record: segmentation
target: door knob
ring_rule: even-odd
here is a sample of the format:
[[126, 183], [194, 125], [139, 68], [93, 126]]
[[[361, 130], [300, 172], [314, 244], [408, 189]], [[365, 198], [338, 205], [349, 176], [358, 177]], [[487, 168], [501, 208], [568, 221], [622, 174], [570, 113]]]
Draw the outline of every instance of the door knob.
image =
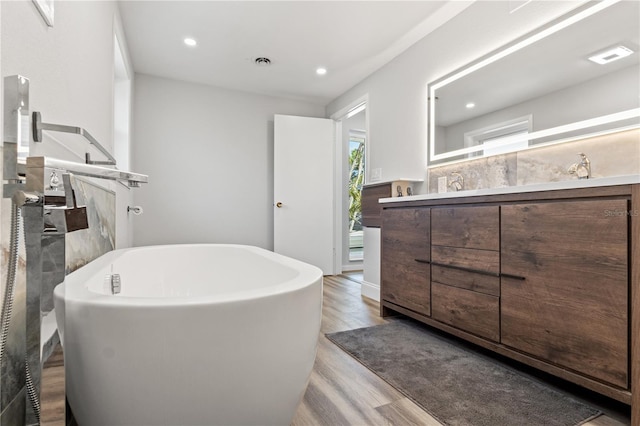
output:
[[277, 202], [276, 205], [277, 208], [281, 208], [283, 204], [281, 203], [283, 202]]

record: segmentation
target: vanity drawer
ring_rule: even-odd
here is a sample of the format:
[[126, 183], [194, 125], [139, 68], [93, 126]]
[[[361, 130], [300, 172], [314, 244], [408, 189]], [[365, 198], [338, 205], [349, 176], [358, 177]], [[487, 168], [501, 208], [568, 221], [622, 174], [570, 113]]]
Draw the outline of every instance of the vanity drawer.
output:
[[499, 206], [471, 206], [469, 207], [448, 207], [432, 209], [432, 244], [437, 245], [472, 249], [493, 250], [497, 251], [500, 249], [499, 242]]
[[454, 247], [438, 246], [433, 245], [431, 249], [431, 261], [434, 266], [446, 266], [468, 272], [478, 273], [496, 277], [499, 277], [500, 267], [500, 255], [499, 251], [480, 250]]
[[432, 282], [432, 318], [452, 326], [497, 342], [500, 338], [499, 305], [499, 297]]
[[500, 277], [481, 273], [470, 272], [460, 269], [437, 265], [432, 265], [431, 275], [432, 281], [464, 289], [496, 296], [500, 296]]

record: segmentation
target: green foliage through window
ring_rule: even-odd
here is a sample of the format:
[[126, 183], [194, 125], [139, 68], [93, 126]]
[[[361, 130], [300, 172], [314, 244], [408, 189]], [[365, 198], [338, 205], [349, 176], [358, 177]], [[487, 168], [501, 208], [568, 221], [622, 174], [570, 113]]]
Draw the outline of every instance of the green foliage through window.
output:
[[349, 218], [350, 232], [362, 229], [361, 216], [361, 192], [364, 181], [364, 150], [365, 144], [364, 138], [360, 138], [351, 136], [349, 141], [350, 145], [349, 165], [350, 167], [348, 193], [349, 191]]

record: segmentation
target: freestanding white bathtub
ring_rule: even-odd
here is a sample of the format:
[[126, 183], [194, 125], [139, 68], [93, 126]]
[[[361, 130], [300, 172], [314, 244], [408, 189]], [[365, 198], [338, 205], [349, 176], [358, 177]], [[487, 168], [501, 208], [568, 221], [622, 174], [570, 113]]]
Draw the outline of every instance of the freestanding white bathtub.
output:
[[[119, 425], [289, 425], [304, 393], [314, 362], [321, 319], [322, 289], [322, 271], [316, 267], [255, 247], [231, 245], [175, 245], [145, 247], [112, 251], [67, 276], [54, 292], [55, 308], [64, 351], [67, 399], [80, 426]], [[113, 294], [105, 277], [110, 274], [120, 274], [122, 287], [121, 294]]]

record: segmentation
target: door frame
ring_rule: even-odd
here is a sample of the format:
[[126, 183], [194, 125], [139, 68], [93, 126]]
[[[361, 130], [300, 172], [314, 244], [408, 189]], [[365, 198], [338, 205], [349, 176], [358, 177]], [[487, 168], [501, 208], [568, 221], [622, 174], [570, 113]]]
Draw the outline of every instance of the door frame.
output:
[[[335, 121], [335, 145], [334, 149], [335, 153], [334, 168], [335, 177], [334, 188], [334, 239], [335, 243], [334, 260], [334, 265], [335, 273], [339, 274], [343, 272], [343, 264], [342, 260], [343, 252], [343, 221], [346, 220], [342, 196], [344, 182], [342, 172], [345, 159], [343, 153], [342, 123], [352, 111], [364, 104], [368, 111], [369, 105], [369, 94], [367, 93], [350, 102], [344, 107], [332, 114], [329, 118]], [[365, 159], [369, 159], [370, 145], [370, 138], [369, 125], [370, 115], [367, 110], [365, 117], [365, 129], [367, 137], [365, 147]], [[367, 180], [368, 173], [365, 172], [365, 184]]]

